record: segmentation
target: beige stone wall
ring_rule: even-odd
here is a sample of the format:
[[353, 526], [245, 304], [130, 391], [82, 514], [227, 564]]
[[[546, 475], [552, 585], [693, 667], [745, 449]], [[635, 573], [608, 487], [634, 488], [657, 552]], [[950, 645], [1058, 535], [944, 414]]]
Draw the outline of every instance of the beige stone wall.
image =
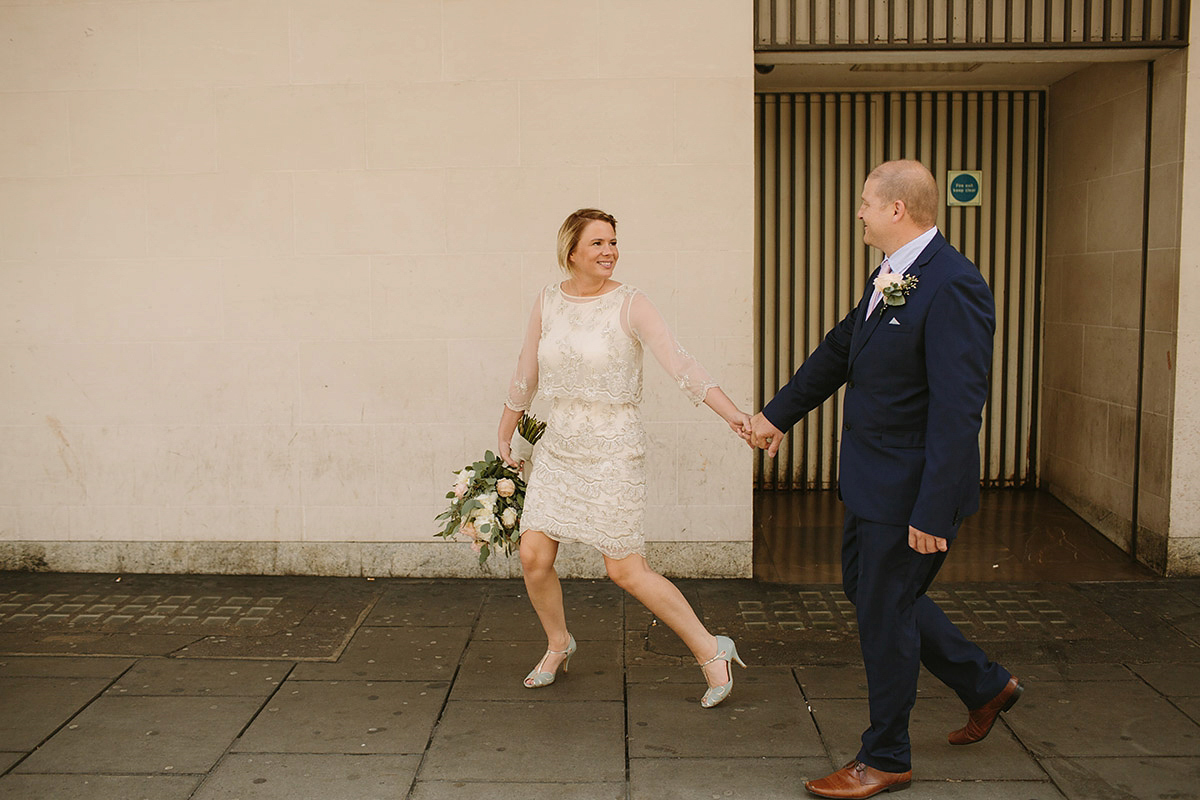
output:
[[1158, 59], [1154, 65], [1154, 80], [1149, 211], [1146, 296], [1146, 332], [1143, 376], [1143, 419], [1138, 521], [1139, 531], [1139, 559], [1171, 574], [1170, 549], [1183, 530], [1172, 517], [1171, 499], [1175, 477], [1183, 475], [1172, 468], [1174, 436], [1189, 423], [1179, 421], [1176, 386], [1184, 386], [1177, 373], [1179, 322], [1178, 311], [1181, 247], [1183, 152], [1186, 100], [1183, 89], [1187, 65], [1186, 51], [1178, 51]]
[[[1196, 124], [1197, 114], [1193, 112], [1190, 125], [1186, 124], [1189, 115], [1180, 115], [1183, 143], [1181, 219], [1185, 221], [1181, 228], [1178, 294], [1179, 321], [1175, 423], [1173, 437], [1171, 503], [1172, 534], [1168, 547], [1168, 571], [1172, 574], [1200, 574], [1200, 397], [1196, 390], [1200, 383], [1200, 224], [1200, 125]], [[1200, 75], [1187, 68], [1187, 58], [1185, 53], [1179, 57], [1180, 66], [1177, 83], [1189, 110], [1200, 109]], [[1200, 14], [1191, 13], [1191, 42], [1200, 41]]]
[[[1043, 483], [1123, 548], [1132, 549], [1135, 480], [1137, 486], [1138, 558], [1160, 570], [1165, 568], [1168, 538], [1174, 535], [1171, 512], [1177, 306], [1183, 114], [1183, 55], [1174, 53], [1155, 63], [1143, 371], [1138, 371], [1141, 334], [1143, 205], [1145, 173], [1146, 64], [1138, 63], [1101, 64], [1079, 72], [1051, 87], [1048, 168], [1041, 471]], [[1136, 466], [1139, 388], [1141, 393], [1140, 464]]]
[[[451, 472], [490, 448], [532, 297], [556, 275], [553, 238], [564, 215], [577, 207], [599, 205], [621, 219], [621, 279], [646, 289], [690, 348], [747, 408], [752, 384], [753, 150], [751, 6], [717, 0], [441, 0], [198, 0], [191, 2], [6, 3], [0, 8], [0, 533], [9, 561], [45, 557], [50, 568], [157, 568], [185, 563], [198, 548], [88, 547], [88, 543], [204, 543], [196, 563], [221, 571], [371, 571], [346, 543], [407, 542], [442, 548], [427, 564], [472, 558], [466, 547], [431, 540]], [[750, 454], [711, 411], [693, 408], [651, 360], [647, 365], [647, 416], [653, 456], [649, 539], [664, 542], [711, 542], [726, 574], [749, 574], [751, 485]], [[281, 542], [312, 556], [277, 564]], [[412, 554], [387, 569], [405, 575], [426, 557]], [[212, 548], [211, 542], [261, 543], [268, 548]]]

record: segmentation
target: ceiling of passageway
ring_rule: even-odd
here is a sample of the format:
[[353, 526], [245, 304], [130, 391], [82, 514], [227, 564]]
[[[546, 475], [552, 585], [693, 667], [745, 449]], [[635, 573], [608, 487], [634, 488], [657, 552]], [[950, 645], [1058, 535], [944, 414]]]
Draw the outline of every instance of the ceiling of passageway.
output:
[[[949, 89], [962, 88], [996, 88], [1015, 89], [1048, 87], [1077, 71], [1097, 63], [1117, 61], [1148, 61], [1170, 51], [1162, 49], [1094, 50], [928, 52], [864, 51], [853, 53], [756, 53], [756, 91], [782, 91], [828, 89], [876, 89], [909, 88]], [[770, 65], [770, 72], [762, 75], [763, 67]]]

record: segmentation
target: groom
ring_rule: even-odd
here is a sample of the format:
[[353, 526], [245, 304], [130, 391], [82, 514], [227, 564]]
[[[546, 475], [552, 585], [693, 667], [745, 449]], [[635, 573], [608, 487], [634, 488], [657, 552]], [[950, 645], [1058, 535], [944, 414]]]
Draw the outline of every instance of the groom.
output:
[[870, 722], [855, 760], [823, 779], [805, 782], [809, 792], [820, 797], [859, 798], [908, 787], [912, 776], [908, 724], [921, 664], [955, 691], [969, 710], [967, 725], [949, 734], [950, 744], [970, 744], [986, 737], [1000, 712], [1012, 708], [1024, 687], [965, 637], [925, 593], [944, 560], [962, 520], [979, 508], [979, 436], [982, 409], [987, 395], [995, 325], [993, 296], [977, 268], [947, 243], [935, 227], [939, 198], [937, 185], [930, 171], [917, 161], [893, 161], [879, 165], [866, 179], [857, 216], [864, 223], [864, 241], [887, 256], [857, 307], [829, 332], [792, 378], [751, 422], [750, 442], [774, 456], [786, 431], [845, 384], [839, 487], [844, 506], [843, 589], [856, 608], [861, 649], [868, 682]]

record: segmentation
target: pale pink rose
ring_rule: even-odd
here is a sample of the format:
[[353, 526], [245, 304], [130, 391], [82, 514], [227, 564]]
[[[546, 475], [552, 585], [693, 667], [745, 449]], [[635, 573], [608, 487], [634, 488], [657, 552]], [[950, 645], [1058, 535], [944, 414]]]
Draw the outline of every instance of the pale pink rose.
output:
[[506, 478], [502, 478], [496, 482], [496, 492], [501, 497], [510, 497], [515, 493], [516, 487], [513, 480]]
[[461, 499], [465, 493], [467, 489], [467, 485], [464, 483], [456, 483], [453, 488], [453, 491], [456, 497], [457, 498]]
[[511, 528], [517, 523], [517, 513], [515, 508], [509, 507], [502, 512], [501, 519], [502, 523], [505, 528]]
[[458, 532], [474, 540], [478, 540], [480, 534], [473, 522], [466, 522], [461, 525]]
[[903, 276], [893, 272], [885, 274], [881, 274], [874, 279], [874, 287], [882, 293], [888, 287], [899, 283], [903, 280]]

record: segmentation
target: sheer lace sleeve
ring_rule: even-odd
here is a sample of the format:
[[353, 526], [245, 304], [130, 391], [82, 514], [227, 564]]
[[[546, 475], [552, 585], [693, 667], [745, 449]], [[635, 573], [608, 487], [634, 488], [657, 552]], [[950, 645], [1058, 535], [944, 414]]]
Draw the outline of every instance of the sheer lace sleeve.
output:
[[675, 380], [696, 406], [703, 402], [708, 390], [718, 384], [698, 361], [677, 342], [657, 308], [643, 292], [637, 291], [630, 300], [627, 315], [628, 332], [639, 340], [645, 349], [649, 349], [660, 364]]
[[538, 347], [541, 336], [542, 320], [542, 309], [545, 293], [543, 289], [534, 302], [520, 355], [509, 387], [505, 405], [514, 411], [523, 412], [528, 410], [537, 391], [538, 377]]

